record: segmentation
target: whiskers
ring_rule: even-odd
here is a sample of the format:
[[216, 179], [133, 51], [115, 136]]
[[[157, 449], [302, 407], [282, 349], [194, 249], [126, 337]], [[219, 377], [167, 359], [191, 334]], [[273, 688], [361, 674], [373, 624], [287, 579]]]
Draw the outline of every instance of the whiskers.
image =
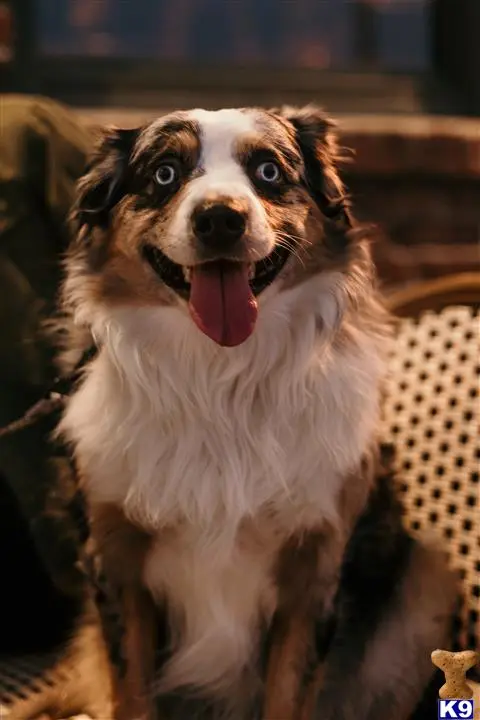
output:
[[304, 258], [301, 251], [304, 245], [305, 239], [297, 235], [290, 233], [283, 233], [279, 231], [276, 234], [277, 245], [285, 249], [294, 257], [298, 260], [303, 267], [305, 267]]

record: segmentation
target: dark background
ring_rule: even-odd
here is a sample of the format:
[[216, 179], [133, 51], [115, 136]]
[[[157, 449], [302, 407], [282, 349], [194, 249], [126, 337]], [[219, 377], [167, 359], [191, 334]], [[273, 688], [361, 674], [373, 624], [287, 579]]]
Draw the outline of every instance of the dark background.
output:
[[0, 0], [0, 6], [9, 6], [13, 14], [13, 61], [0, 63], [2, 91], [38, 92], [81, 106], [123, 105], [133, 107], [193, 105], [198, 93], [205, 99], [203, 104], [224, 105], [227, 101], [251, 103], [266, 100], [322, 100], [334, 112], [421, 112], [480, 116], [480, 0]]

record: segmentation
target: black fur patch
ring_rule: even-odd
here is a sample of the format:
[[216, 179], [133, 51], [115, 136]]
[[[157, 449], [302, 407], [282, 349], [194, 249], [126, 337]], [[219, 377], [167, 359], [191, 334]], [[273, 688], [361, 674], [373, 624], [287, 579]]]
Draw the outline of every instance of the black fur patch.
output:
[[129, 159], [139, 132], [138, 130], [126, 130], [114, 129], [104, 137], [94, 157], [90, 162], [85, 175], [79, 185], [79, 191], [73, 215], [78, 227], [85, 225], [90, 228], [97, 226], [107, 229], [108, 225], [110, 212], [125, 194], [129, 175]]
[[325, 217], [333, 221], [338, 222], [346, 229], [352, 227], [353, 223], [350, 212], [350, 207], [347, 195], [338, 175], [339, 154], [334, 133], [334, 124], [320, 108], [311, 106], [301, 109], [282, 108], [274, 111], [289, 121], [295, 130], [296, 140], [304, 160], [305, 166], [305, 178], [307, 189]]
[[[325, 683], [319, 697], [318, 705], [326, 719], [334, 718], [340, 720], [351, 717], [352, 708], [348, 708], [344, 716], [339, 709], [339, 701], [350, 682], [355, 683], [369, 643], [390, 608], [409, 562], [414, 542], [404, 529], [401, 519], [401, 507], [395, 495], [390, 474], [380, 477], [364, 512], [360, 518], [348, 544], [342, 568], [340, 582], [335, 605], [335, 624], [326, 658]], [[387, 698], [382, 695], [378, 702], [387, 702]]]

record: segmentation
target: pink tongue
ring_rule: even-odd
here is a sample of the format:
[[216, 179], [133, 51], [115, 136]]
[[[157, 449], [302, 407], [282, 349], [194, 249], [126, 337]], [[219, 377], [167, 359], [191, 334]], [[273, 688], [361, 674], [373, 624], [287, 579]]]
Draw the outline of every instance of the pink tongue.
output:
[[248, 267], [246, 263], [216, 262], [198, 266], [192, 269], [191, 282], [190, 302], [189, 306], [191, 315], [194, 321], [203, 332], [218, 344], [224, 346], [236, 346], [245, 341], [253, 331], [257, 316], [257, 304], [249, 285], [248, 274]]

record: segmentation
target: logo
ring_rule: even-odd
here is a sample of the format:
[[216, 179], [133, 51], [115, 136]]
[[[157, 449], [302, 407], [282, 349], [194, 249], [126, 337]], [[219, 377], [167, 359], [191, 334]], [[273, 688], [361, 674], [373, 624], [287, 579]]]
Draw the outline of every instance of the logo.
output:
[[474, 710], [473, 691], [467, 681], [466, 672], [480, 661], [480, 653], [470, 650], [456, 653], [443, 650], [435, 650], [431, 655], [432, 663], [444, 672], [446, 683], [439, 689], [438, 714], [438, 719], [453, 719], [474, 720]]
[[438, 719], [446, 719], [450, 718], [453, 719], [474, 720], [474, 704], [473, 700], [462, 700], [438, 700]]

